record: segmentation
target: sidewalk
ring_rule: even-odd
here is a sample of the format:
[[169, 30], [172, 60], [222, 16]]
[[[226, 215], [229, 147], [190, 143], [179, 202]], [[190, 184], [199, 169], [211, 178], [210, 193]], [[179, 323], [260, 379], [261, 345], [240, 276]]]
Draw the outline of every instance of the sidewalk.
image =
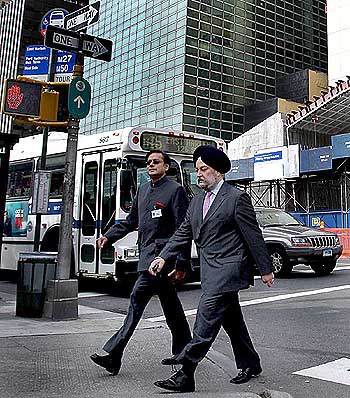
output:
[[[54, 322], [42, 319], [19, 318], [15, 316], [15, 299], [13, 295], [1, 292], [0, 307], [0, 375], [1, 379], [0, 392], [1, 398], [48, 398], [53, 397], [64, 398], [68, 397], [81, 398], [137, 397], [161, 396], [168, 393], [153, 386], [153, 381], [170, 377], [170, 367], [160, 366], [160, 360], [169, 354], [169, 331], [164, 323], [142, 320], [125, 352], [123, 364], [119, 375], [113, 377], [101, 368], [93, 364], [89, 358], [90, 354], [96, 351], [113, 332], [121, 326], [124, 316], [79, 305], [79, 320]], [[230, 385], [229, 380], [235, 372], [232, 362], [224, 367], [222, 361], [216, 361], [217, 353], [201, 363], [196, 374], [197, 390], [194, 394], [199, 397], [264, 398], [291, 398], [289, 394], [277, 392], [269, 392], [263, 375], [242, 386]], [[189, 394], [171, 393], [172, 397], [189, 396]]]

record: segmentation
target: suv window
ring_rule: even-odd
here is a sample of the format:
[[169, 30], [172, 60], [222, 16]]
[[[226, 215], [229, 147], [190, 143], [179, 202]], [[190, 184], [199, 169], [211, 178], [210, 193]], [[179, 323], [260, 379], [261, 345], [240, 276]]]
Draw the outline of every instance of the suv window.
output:
[[265, 209], [263, 210], [255, 209], [258, 223], [262, 227], [270, 226], [289, 225], [300, 225], [300, 222], [291, 215], [283, 211], [278, 210], [274, 209]]

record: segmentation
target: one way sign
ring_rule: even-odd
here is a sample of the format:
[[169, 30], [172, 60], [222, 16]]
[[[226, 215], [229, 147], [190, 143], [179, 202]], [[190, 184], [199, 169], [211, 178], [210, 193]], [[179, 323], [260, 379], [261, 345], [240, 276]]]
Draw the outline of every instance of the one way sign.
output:
[[77, 53], [81, 51], [85, 55], [92, 58], [109, 62], [111, 59], [113, 41], [81, 33], [69, 31], [69, 30], [59, 28], [52, 25], [48, 25], [45, 38], [45, 45], [48, 47]]
[[64, 28], [73, 31], [79, 31], [84, 29], [98, 22], [99, 18], [100, 1], [93, 3], [84, 7], [78, 10], [67, 15], [64, 20]]
[[103, 39], [99, 37], [91, 36], [92, 35], [83, 34], [82, 47], [81, 51], [85, 55], [92, 58], [109, 62], [111, 60], [112, 50], [112, 46], [113, 42], [111, 40]]

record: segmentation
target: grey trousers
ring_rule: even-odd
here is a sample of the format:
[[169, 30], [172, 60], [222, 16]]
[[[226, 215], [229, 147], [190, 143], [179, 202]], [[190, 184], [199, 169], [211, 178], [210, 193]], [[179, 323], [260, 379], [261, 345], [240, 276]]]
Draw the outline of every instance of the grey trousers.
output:
[[122, 326], [105, 344], [103, 348], [108, 353], [121, 356], [127, 344], [135, 330], [141, 318], [145, 308], [149, 302], [153, 295], [158, 295], [167, 323], [172, 335], [172, 351], [173, 355], [179, 354], [191, 339], [191, 332], [180, 301], [174, 286], [169, 280], [166, 275], [153, 276], [148, 273], [148, 270], [140, 273], [130, 297], [130, 303], [127, 315]]
[[230, 292], [214, 295], [202, 294], [199, 304], [193, 332], [193, 339], [189, 342], [181, 353], [177, 356], [177, 360], [183, 364], [194, 370], [199, 362], [204, 358], [218, 334], [222, 325], [230, 340], [237, 368], [241, 369], [249, 367], [260, 367], [260, 359], [258, 354], [255, 350], [245, 323], [239, 302], [238, 292]]

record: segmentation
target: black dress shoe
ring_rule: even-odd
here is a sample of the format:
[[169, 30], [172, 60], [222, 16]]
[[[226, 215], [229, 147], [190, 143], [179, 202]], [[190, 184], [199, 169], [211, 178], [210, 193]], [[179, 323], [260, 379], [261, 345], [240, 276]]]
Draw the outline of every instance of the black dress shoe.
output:
[[115, 356], [110, 355], [110, 354], [103, 356], [96, 354], [92, 354], [90, 357], [93, 362], [100, 366], [104, 368], [110, 373], [114, 375], [118, 375], [121, 365], [121, 357]]
[[176, 360], [176, 356], [172, 356], [172, 357], [162, 359], [161, 362], [162, 365], [176, 365], [180, 363]]
[[168, 379], [160, 381], [155, 381], [154, 385], [161, 388], [172, 391], [185, 393], [186, 392], [195, 392], [195, 385], [194, 374], [186, 375], [182, 370], [178, 370], [173, 376]]
[[248, 382], [252, 377], [256, 377], [259, 376], [262, 371], [261, 367], [256, 367], [252, 368], [248, 367], [249, 368], [241, 369], [239, 372], [235, 377], [230, 380], [231, 383], [236, 384], [240, 384]]

